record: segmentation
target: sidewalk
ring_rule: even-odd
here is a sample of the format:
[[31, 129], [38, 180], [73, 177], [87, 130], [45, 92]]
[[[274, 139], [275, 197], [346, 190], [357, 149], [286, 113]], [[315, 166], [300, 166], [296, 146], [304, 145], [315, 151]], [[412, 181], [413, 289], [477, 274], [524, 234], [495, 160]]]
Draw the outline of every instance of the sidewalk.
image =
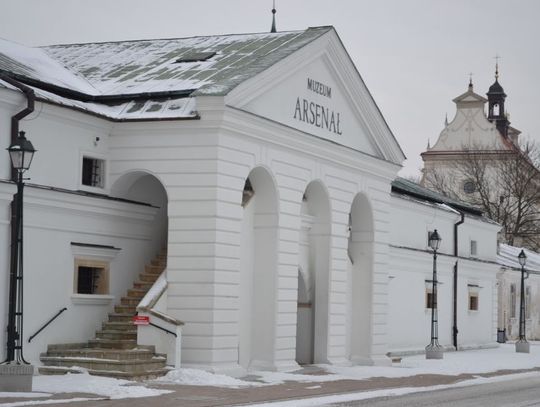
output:
[[[106, 378], [98, 378], [84, 374], [55, 377], [35, 377], [34, 388], [46, 394], [26, 394], [19, 397], [13, 394], [0, 393], [0, 406], [11, 406], [45, 404], [49, 406], [70, 404], [76, 406], [128, 406], [133, 407], [153, 405], [162, 406], [202, 407], [251, 405], [270, 401], [293, 400], [292, 406], [299, 404], [300, 399], [351, 393], [372, 392], [358, 395], [358, 399], [410, 392], [431, 390], [426, 387], [466, 384], [504, 379], [502, 375], [522, 373], [540, 374], [540, 344], [531, 347], [531, 354], [514, 354], [512, 345], [504, 345], [496, 349], [445, 353], [444, 361], [425, 361], [421, 355], [405, 358], [402, 363], [389, 367], [349, 367], [315, 366], [290, 373], [257, 372], [240, 380], [189, 369], [174, 372], [168, 376], [169, 383], [161, 381], [149, 381], [145, 383], [129, 383]], [[310, 405], [318, 404], [315, 399]]]

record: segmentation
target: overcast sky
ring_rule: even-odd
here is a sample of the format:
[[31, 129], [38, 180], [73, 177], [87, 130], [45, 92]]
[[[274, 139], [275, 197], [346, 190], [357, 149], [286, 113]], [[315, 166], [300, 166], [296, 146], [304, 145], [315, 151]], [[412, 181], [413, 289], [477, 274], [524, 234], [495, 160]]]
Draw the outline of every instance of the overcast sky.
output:
[[[424, 151], [428, 140], [433, 144], [442, 129], [446, 112], [451, 121], [456, 107], [451, 100], [466, 90], [471, 71], [476, 92], [483, 95], [494, 80], [495, 55], [500, 54], [500, 82], [508, 95], [506, 104], [512, 125], [535, 140], [540, 140], [539, 104], [540, 100], [540, 0], [276, 0], [278, 31], [293, 30], [322, 25], [333, 25], [337, 31], [408, 159], [400, 175], [416, 175], [422, 164], [419, 154]], [[135, 39], [163, 38], [232, 33], [264, 32], [270, 29], [272, 0], [0, 0], [0, 37], [28, 45]]]

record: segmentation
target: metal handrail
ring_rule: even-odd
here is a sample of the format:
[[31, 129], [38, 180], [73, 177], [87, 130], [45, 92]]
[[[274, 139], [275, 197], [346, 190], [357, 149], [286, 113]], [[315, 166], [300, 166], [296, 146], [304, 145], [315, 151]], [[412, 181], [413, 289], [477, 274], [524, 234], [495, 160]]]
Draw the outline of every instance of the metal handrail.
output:
[[49, 320], [35, 333], [31, 336], [29, 337], [28, 342], [29, 344], [33, 338], [34, 338], [50, 324], [65, 311], [68, 309], [65, 307], [64, 307], [55, 315]]
[[177, 334], [167, 329], [157, 325], [150, 322], [149, 321], [149, 325], [159, 329], [166, 332], [167, 333], [172, 335], [176, 337], [177, 337]]

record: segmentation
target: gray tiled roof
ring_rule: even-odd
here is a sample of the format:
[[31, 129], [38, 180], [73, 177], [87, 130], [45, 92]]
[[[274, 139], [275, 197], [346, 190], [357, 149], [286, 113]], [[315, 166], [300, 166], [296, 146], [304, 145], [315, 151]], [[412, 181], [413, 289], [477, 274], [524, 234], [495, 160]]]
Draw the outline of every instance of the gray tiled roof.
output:
[[[180, 117], [187, 118], [196, 117], [193, 104], [187, 96], [224, 96], [241, 83], [263, 71], [333, 29], [332, 27], [316, 27], [304, 30], [287, 32], [210, 36], [185, 38], [60, 45], [37, 48], [27, 47], [0, 39], [0, 72], [7, 73], [35, 88], [39, 98], [116, 119], [136, 119]], [[177, 62], [182, 58], [198, 56], [210, 56], [206, 61]], [[137, 100], [137, 95], [143, 95], [146, 103]], [[113, 104], [105, 98], [116, 98]], [[0, 86], [11, 87], [0, 81]]]
[[482, 209], [469, 204], [446, 196], [422, 186], [412, 181], [398, 177], [392, 183], [392, 191], [394, 192], [411, 196], [428, 201], [441, 204], [445, 204], [455, 209], [475, 215], [482, 215]]

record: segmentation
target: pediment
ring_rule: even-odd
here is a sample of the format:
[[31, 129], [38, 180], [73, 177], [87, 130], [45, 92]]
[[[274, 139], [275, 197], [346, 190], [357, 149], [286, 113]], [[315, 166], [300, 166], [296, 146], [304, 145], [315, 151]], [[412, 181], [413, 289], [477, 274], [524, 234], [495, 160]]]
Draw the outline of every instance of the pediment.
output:
[[227, 95], [226, 104], [282, 124], [309, 134], [362, 152], [378, 158], [401, 164], [404, 156], [397, 142], [334, 31], [333, 30], [324, 36], [276, 64], [268, 70], [244, 83]]

